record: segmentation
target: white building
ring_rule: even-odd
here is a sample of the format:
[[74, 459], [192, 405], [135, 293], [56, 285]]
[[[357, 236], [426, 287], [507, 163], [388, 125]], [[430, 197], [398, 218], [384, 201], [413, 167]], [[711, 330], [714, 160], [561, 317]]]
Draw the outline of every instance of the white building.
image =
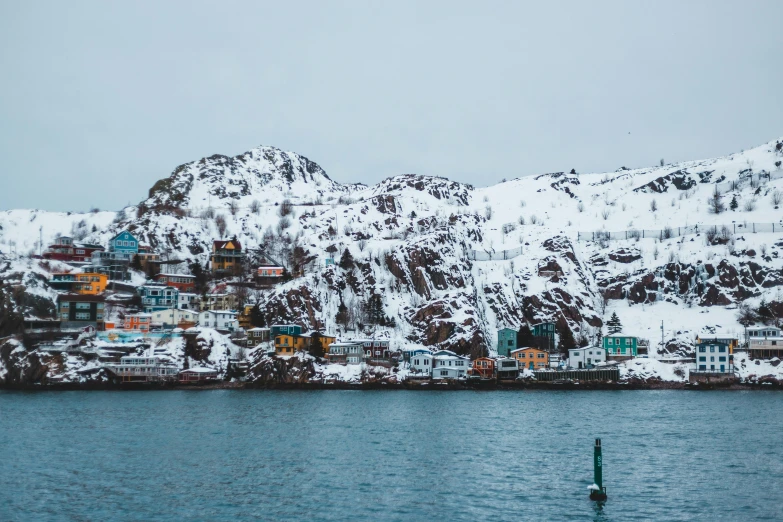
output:
[[598, 347], [585, 347], [581, 348], [569, 349], [569, 355], [568, 366], [577, 369], [590, 368], [598, 363], [602, 363], [606, 361], [606, 351]]
[[414, 355], [411, 355], [410, 362], [410, 369], [413, 374], [424, 376], [431, 376], [433, 364], [433, 355], [430, 353], [418, 353]]
[[[467, 377], [467, 371], [470, 366], [470, 361], [468, 357], [459, 356], [455, 353], [447, 350], [441, 350], [433, 353], [433, 366], [432, 375], [433, 379], [437, 378], [458, 378]], [[453, 369], [457, 372], [452, 376], [452, 372], [445, 372], [441, 370]]]
[[197, 294], [191, 293], [180, 293], [178, 297], [178, 308], [181, 309], [197, 310], [199, 302]]
[[152, 318], [152, 324], [159, 325], [164, 328], [170, 328], [177, 327], [182, 322], [196, 323], [199, 319], [198, 313], [188, 310], [168, 309], [154, 312], [151, 314]]
[[345, 341], [347, 342], [335, 342], [330, 345], [326, 357], [331, 363], [346, 364], [362, 364], [364, 357], [364, 350], [361, 342]]
[[217, 329], [217, 330], [232, 331], [240, 329], [236, 316], [236, 312], [225, 310], [207, 310], [199, 313], [199, 326]]

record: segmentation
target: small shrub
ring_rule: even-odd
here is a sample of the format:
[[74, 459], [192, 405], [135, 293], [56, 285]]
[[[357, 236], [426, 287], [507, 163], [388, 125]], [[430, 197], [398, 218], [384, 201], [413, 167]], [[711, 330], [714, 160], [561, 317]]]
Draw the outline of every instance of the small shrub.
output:
[[610, 213], [608, 209], [604, 208], [601, 213], [603, 220], [608, 220]]
[[756, 208], [756, 204], [755, 200], [751, 199], [747, 199], [743, 205], [743, 210], [747, 212], [750, 212], [755, 210]]
[[291, 226], [291, 219], [286, 216], [282, 216], [278, 222], [277, 227], [278, 235], [282, 235], [280, 234], [287, 229]]
[[257, 200], [253, 200], [250, 205], [249, 208], [250, 212], [251, 212], [256, 215], [260, 213], [261, 203]]
[[534, 225], [537, 224], [538, 220], [538, 219], [535, 214], [530, 216], [530, 223]]
[[779, 191], [780, 190], [776, 190], [772, 192], [771, 199], [772, 203], [776, 208], [783, 200], [783, 192]]
[[518, 219], [519, 224], [521, 225], [525, 225], [526, 222], [524, 216], [520, 216]]
[[281, 202], [278, 212], [281, 217], [285, 217], [293, 213], [293, 205], [290, 200], [286, 198]]
[[523, 200], [521, 200], [520, 203], [520, 207], [523, 208], [526, 206], [526, 202]]
[[672, 229], [670, 226], [666, 226], [662, 231], [662, 235], [663, 239], [668, 239], [672, 238]]
[[652, 213], [656, 212], [658, 208], [657, 203], [657, 202], [654, 198], [650, 203], [650, 209]]
[[485, 208], [485, 217], [487, 220], [491, 220], [493, 215], [493, 210], [491, 206], [489, 205], [488, 204]]
[[228, 209], [230, 213], [232, 216], [236, 216], [237, 213], [239, 208], [238, 204], [235, 200], [231, 200], [228, 204]]
[[577, 208], [578, 212], [582, 213], [584, 211], [585, 207], [583, 203], [583, 202], [580, 201], [577, 206]]

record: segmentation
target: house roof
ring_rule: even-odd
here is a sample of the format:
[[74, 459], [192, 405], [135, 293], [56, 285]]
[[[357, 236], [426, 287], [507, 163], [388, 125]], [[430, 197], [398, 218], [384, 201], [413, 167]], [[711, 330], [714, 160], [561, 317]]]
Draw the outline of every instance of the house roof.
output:
[[203, 367], [198, 367], [194, 368], [191, 368], [183, 370], [179, 373], [217, 373], [217, 370], [215, 369]]
[[121, 235], [125, 233], [127, 233], [133, 237], [137, 242], [138, 243], [137, 237], [127, 230], [122, 230], [110, 239], [111, 242]]
[[242, 249], [241, 244], [238, 240], [217, 240], [213, 242], [213, 248], [217, 250], [218, 249], [222, 249], [226, 248], [228, 244], [231, 244], [235, 249], [240, 250]]
[[267, 328], [255, 327], [250, 329], [249, 328], [248, 332], [263, 331], [268, 331], [271, 329]]
[[533, 350], [545, 352], [546, 351], [535, 347], [523, 347], [516, 349], [509, 352], [509, 353], [514, 354], [512, 353], [520, 352], [526, 350]]
[[186, 274], [173, 274], [161, 273], [156, 275], [156, 278], [172, 276], [174, 277], [187, 278], [193, 278], [194, 280], [195, 276], [194, 275]]
[[623, 338], [624, 337], [638, 338], [639, 337], [631, 334], [626, 334], [622, 332], [617, 332], [619, 333], [614, 333], [605, 335], [604, 337], [606, 338], [613, 337], [611, 338], [619, 337]]
[[58, 295], [57, 300], [59, 302], [105, 302], [105, 297], [101, 295], [90, 295], [72, 294], [68, 293]]

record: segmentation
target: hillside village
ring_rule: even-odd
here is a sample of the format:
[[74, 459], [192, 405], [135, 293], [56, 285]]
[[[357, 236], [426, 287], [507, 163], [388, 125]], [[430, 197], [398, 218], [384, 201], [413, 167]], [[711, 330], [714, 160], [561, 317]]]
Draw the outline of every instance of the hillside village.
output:
[[783, 249], [783, 142], [779, 140], [724, 158], [602, 174], [558, 173], [520, 178], [482, 189], [439, 178], [403, 174], [372, 186], [336, 184], [318, 165], [301, 156], [265, 146], [233, 158], [218, 155], [183, 165], [153, 187], [147, 200], [118, 212], [61, 213], [15, 210], [0, 213], [0, 292], [0, 384], [11, 385], [99, 382], [179, 382], [187, 384], [227, 380], [242, 382], [466, 382], [617, 382], [631, 379], [704, 383], [727, 382], [777, 382], [781, 380]]

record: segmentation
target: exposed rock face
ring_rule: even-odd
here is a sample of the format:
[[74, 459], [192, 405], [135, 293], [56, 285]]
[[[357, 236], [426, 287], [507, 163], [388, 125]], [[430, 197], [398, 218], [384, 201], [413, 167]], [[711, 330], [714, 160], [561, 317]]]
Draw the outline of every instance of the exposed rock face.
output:
[[699, 172], [693, 175], [684, 170], [678, 170], [669, 174], [660, 177], [640, 187], [633, 190], [636, 192], [659, 193], [667, 192], [669, 187], [672, 186], [679, 190], [687, 190], [696, 186], [697, 182], [704, 183], [708, 183], [711, 178], [712, 171]]

